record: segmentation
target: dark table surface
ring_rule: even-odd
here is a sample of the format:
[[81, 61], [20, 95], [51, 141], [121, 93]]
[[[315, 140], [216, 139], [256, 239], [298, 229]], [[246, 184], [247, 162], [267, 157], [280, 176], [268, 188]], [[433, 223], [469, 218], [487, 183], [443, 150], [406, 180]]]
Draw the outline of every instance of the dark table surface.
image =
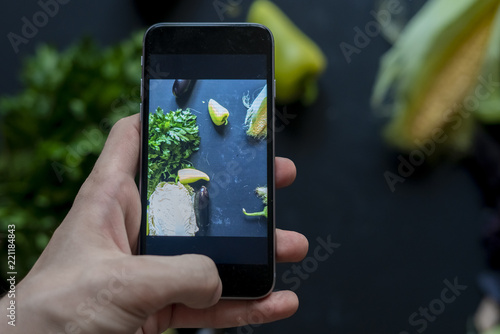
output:
[[[293, 186], [277, 193], [277, 227], [301, 231], [310, 239], [309, 257], [299, 265], [283, 264], [278, 266], [277, 289], [293, 288], [300, 297], [300, 309], [292, 318], [272, 324], [247, 328], [240, 333], [415, 333], [426, 326], [425, 333], [465, 333], [467, 318], [473, 314], [481, 297], [476, 282], [477, 274], [484, 269], [484, 255], [479, 243], [482, 215], [481, 196], [471, 177], [461, 165], [443, 163], [431, 172], [416, 173], [397, 185], [392, 193], [384, 179], [384, 172], [397, 170], [397, 155], [387, 147], [379, 135], [386, 120], [375, 115], [368, 104], [380, 57], [390, 46], [380, 34], [374, 37], [347, 63], [339, 47], [342, 42], [353, 44], [356, 26], [362, 29], [373, 19], [374, 0], [331, 1], [327, 0], [304, 0], [296, 1], [274, 0], [304, 32], [315, 40], [328, 57], [329, 65], [320, 81], [321, 95], [317, 102], [307, 109], [286, 108], [288, 115], [283, 130], [276, 134], [276, 154], [292, 158], [297, 165], [298, 177]], [[37, 45], [48, 42], [63, 49], [84, 35], [90, 35], [103, 45], [114, 43], [127, 37], [133, 31], [145, 26], [131, 0], [88, 0], [84, 2], [72, 1], [60, 6], [58, 13], [15, 54], [6, 36], [10, 32], [20, 33], [23, 16], [30, 17], [41, 9], [36, 1], [9, 2], [0, 13], [1, 40], [0, 51], [2, 61], [0, 87], [1, 94], [18, 92], [21, 88], [17, 76], [23, 57], [32, 54]], [[241, 21], [249, 2], [242, 2], [241, 13], [233, 18], [214, 6], [228, 1], [204, 1], [186, 0], [163, 16], [166, 21]], [[453, 302], [444, 304], [437, 302], [446, 286], [455, 282], [466, 287]], [[331, 255], [319, 258], [314, 251], [327, 242], [335, 243]], [[427, 319], [418, 312], [429, 306], [439, 315]], [[414, 7], [420, 6], [424, 0], [407, 1]]]

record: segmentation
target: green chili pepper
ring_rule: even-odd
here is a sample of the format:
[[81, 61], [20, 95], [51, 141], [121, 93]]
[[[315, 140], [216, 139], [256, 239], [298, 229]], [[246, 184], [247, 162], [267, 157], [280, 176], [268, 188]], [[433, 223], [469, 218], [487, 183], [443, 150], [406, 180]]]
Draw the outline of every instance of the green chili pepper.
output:
[[307, 105], [313, 103], [317, 97], [318, 92], [317, 83], [317, 78], [326, 68], [327, 61], [325, 56], [318, 46], [301, 31], [278, 7], [268, 0], [255, 0], [251, 6], [248, 14], [247, 21], [261, 24], [268, 27], [271, 31], [274, 37], [275, 43], [275, 65], [276, 87], [276, 98], [278, 103], [283, 104], [287, 104], [300, 100]]
[[263, 210], [259, 212], [248, 213], [244, 208], [242, 209], [243, 213], [247, 216], [263, 216], [267, 218], [268, 216], [268, 202], [267, 197], [268, 193], [267, 186], [263, 186], [265, 187], [257, 187], [255, 190], [256, 194], [262, 199], [263, 203], [265, 206]]
[[268, 206], [265, 206], [263, 210], [264, 211], [251, 213], [246, 212], [246, 210], [244, 208], [242, 209], [243, 213], [247, 216], [263, 216], [267, 218], [268, 216]]

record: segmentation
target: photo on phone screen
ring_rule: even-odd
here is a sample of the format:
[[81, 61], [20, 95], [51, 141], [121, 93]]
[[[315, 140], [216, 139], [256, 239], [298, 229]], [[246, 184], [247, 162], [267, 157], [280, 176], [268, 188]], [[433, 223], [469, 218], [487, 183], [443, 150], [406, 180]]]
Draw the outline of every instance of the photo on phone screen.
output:
[[[148, 187], [147, 236], [266, 237], [267, 233], [267, 141], [267, 84], [265, 80], [225, 79], [187, 80], [183, 79], [150, 80], [148, 159]], [[178, 85], [188, 85], [183, 102], [173, 94]]]
[[274, 97], [273, 37], [265, 27], [247, 24], [233, 25], [160, 24], [149, 29], [144, 40], [143, 78], [141, 168], [141, 187], [142, 217], [140, 243], [140, 254], [165, 255], [202, 254], [210, 257], [217, 265], [223, 284], [223, 296], [239, 298], [259, 297], [269, 292], [274, 283], [274, 151], [272, 122]]

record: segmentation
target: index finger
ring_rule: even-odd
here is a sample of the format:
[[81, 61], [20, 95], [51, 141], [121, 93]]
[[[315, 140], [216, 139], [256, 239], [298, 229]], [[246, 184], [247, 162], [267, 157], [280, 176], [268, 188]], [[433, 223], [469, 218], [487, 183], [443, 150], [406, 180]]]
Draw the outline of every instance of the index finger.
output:
[[100, 156], [95, 165], [94, 169], [105, 173], [109, 172], [114, 174], [118, 171], [124, 172], [128, 176], [135, 178], [139, 161], [140, 143], [140, 136], [141, 130], [140, 128], [139, 113], [120, 120], [114, 125], [107, 140]]

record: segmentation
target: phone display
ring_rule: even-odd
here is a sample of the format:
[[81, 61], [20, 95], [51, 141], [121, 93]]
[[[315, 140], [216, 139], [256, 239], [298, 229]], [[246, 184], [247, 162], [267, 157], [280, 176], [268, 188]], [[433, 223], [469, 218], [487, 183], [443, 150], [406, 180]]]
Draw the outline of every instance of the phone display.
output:
[[271, 292], [274, 282], [274, 151], [272, 122], [274, 101], [273, 46], [271, 33], [262, 26], [250, 24], [207, 25], [199, 24], [159, 24], [149, 28], [144, 40], [141, 122], [142, 126], [141, 161], [141, 179], [142, 219], [140, 241], [140, 253], [159, 255], [204, 254], [212, 258], [217, 265], [223, 285], [223, 297], [256, 298]]

